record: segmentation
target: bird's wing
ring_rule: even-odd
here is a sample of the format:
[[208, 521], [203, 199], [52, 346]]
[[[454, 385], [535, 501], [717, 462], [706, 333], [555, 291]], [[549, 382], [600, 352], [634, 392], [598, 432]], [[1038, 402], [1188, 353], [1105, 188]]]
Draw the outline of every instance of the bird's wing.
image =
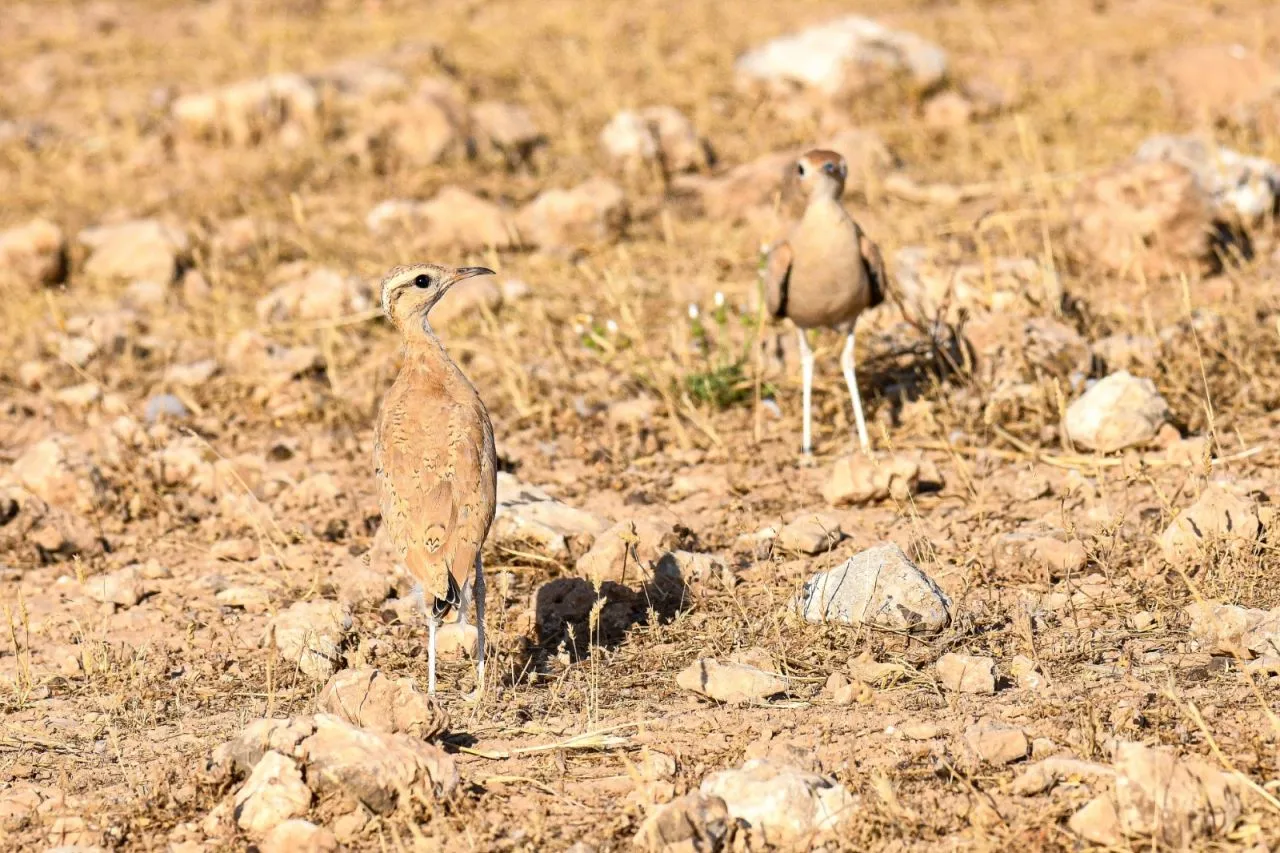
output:
[[869, 305], [873, 307], [882, 303], [886, 296], [888, 281], [886, 270], [879, 248], [866, 234], [859, 232], [859, 246], [862, 259], [867, 272], [871, 293], [871, 300]]
[[782, 240], [773, 245], [767, 257], [763, 277], [766, 304], [771, 315], [777, 319], [786, 315], [789, 283], [793, 259], [793, 251], [789, 242]]
[[[450, 575], [459, 570], [452, 566], [452, 542], [460, 508], [456, 505], [454, 485], [445, 473], [391, 435], [384, 434], [376, 445], [375, 464], [380, 508], [392, 542], [405, 567], [422, 586], [424, 593], [441, 600], [449, 600], [458, 584], [450, 582]], [[460, 567], [464, 579], [470, 566]]]

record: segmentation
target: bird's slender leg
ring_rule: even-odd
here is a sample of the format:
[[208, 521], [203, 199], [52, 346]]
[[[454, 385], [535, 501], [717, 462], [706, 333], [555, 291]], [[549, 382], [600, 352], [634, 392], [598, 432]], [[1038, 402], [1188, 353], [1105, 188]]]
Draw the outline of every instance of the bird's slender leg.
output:
[[433, 613], [428, 612], [427, 617], [429, 636], [428, 664], [429, 668], [428, 677], [428, 695], [434, 695], [436, 691], [436, 661], [437, 657], [436, 636], [439, 620]]
[[845, 380], [851, 397], [858, 437], [863, 454], [870, 454], [870, 445], [856, 377], [854, 364], [855, 336], [853, 329], [850, 329], [841, 357], [841, 365]]
[[802, 445], [803, 453], [807, 455], [811, 453], [811, 398], [814, 364], [814, 354], [808, 345], [805, 329], [798, 329], [799, 344], [802, 373], [803, 420], [802, 435]]
[[476, 611], [477, 640], [476, 644], [477, 698], [483, 693], [485, 686], [486, 631], [485, 624], [486, 585], [482, 560], [477, 553], [475, 569], [474, 592]]

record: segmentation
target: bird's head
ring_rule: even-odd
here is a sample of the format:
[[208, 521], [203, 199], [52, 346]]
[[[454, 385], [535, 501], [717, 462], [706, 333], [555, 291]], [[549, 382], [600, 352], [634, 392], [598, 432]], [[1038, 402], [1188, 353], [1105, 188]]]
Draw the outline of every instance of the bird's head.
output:
[[844, 156], [829, 150], [815, 149], [807, 152], [797, 159], [795, 170], [795, 176], [811, 198], [821, 196], [837, 199], [842, 195], [848, 170]]
[[432, 308], [453, 285], [468, 278], [481, 275], [494, 275], [493, 271], [483, 267], [450, 268], [432, 264], [416, 264], [394, 268], [383, 278], [381, 286], [381, 304], [383, 312], [396, 328], [402, 331], [416, 327], [424, 327], [427, 315]]

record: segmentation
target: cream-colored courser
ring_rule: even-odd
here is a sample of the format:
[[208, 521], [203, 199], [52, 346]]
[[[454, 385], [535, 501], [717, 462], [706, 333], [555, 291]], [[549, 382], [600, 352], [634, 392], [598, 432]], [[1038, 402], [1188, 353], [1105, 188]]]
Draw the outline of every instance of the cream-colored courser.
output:
[[811, 453], [811, 396], [814, 360], [805, 331], [814, 328], [834, 328], [848, 335], [840, 362], [852, 401], [859, 443], [864, 452], [869, 452], [870, 446], [854, 368], [854, 330], [860, 313], [884, 302], [886, 275], [880, 252], [843, 207], [840, 200], [847, 175], [847, 164], [840, 154], [824, 150], [811, 150], [799, 158], [794, 167], [794, 178], [807, 192], [807, 202], [800, 220], [794, 224], [787, 237], [770, 247], [764, 274], [766, 305], [775, 318], [787, 317], [798, 327], [802, 365], [803, 401], [803, 452]]
[[487, 410], [474, 386], [454, 363], [429, 325], [429, 312], [454, 284], [472, 276], [493, 274], [491, 270], [479, 267], [454, 269], [428, 264], [394, 268], [382, 281], [381, 308], [404, 339], [404, 361], [395, 381], [381, 403], [375, 427], [374, 463], [380, 510], [398, 561], [419, 584], [429, 626], [429, 694], [436, 691], [436, 633], [441, 617], [456, 608], [459, 622], [465, 625], [468, 602], [475, 595], [477, 697], [484, 691], [485, 647], [484, 620], [485, 588], [481, 550], [495, 514], [497, 464], [492, 426]]

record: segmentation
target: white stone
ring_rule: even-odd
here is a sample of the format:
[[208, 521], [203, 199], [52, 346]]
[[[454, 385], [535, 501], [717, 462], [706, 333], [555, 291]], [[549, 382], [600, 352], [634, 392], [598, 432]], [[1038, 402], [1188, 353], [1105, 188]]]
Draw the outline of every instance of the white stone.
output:
[[932, 632], [942, 630], [950, 621], [951, 601], [930, 578], [913, 564], [896, 544], [885, 543], [861, 552], [834, 569], [815, 575], [807, 581], [795, 602], [796, 609], [810, 622], [834, 622], [847, 625], [865, 624], [890, 630]]

